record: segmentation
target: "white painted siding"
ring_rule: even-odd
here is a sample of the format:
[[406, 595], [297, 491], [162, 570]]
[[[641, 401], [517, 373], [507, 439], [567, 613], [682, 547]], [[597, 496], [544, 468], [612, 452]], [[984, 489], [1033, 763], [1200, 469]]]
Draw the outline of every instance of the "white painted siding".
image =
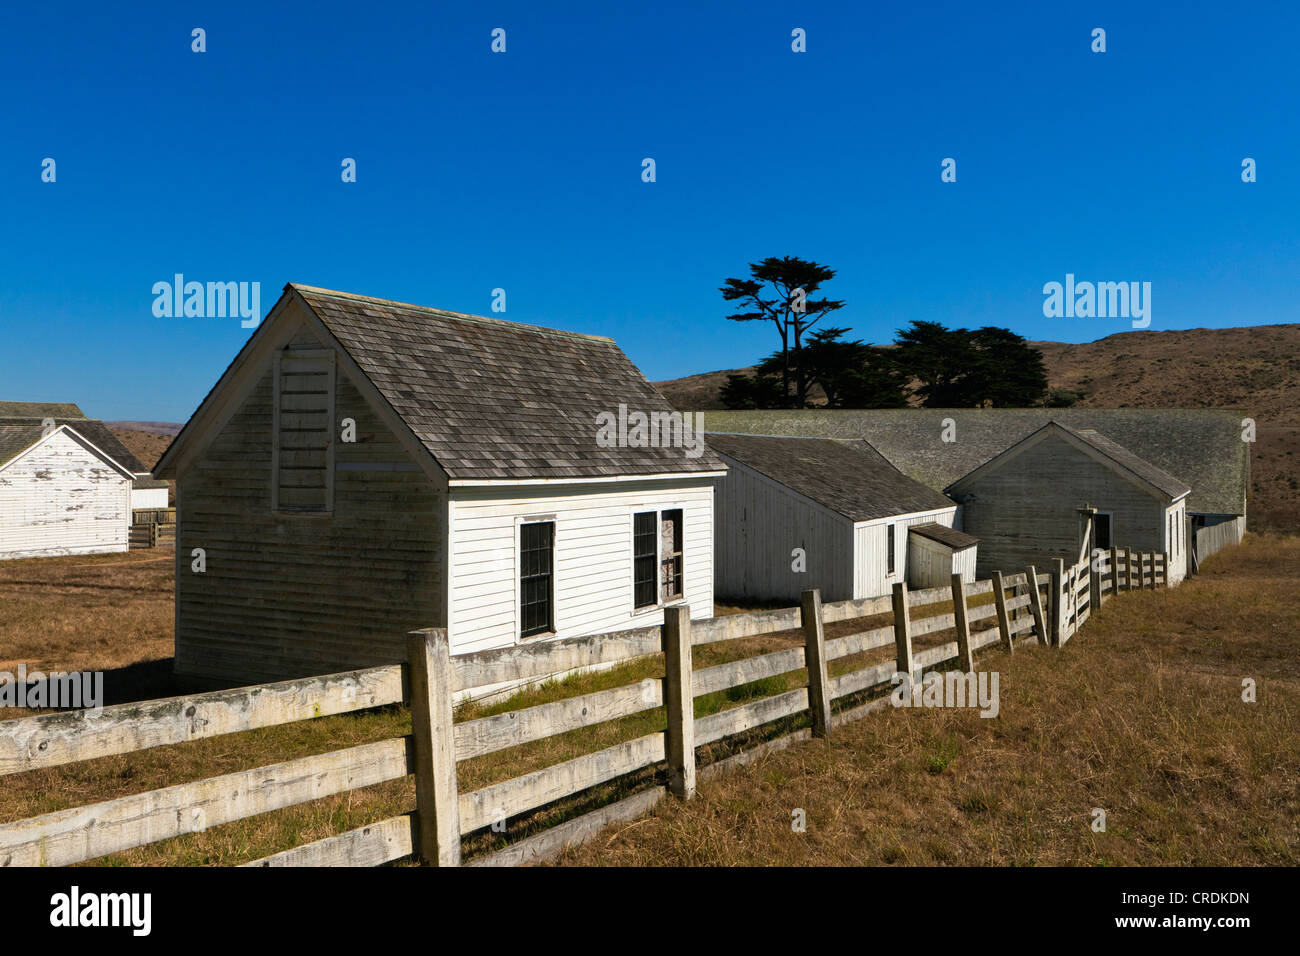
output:
[[458, 488], [451, 491], [451, 545], [449, 634], [454, 654], [510, 646], [519, 642], [518, 525], [526, 521], [555, 521], [553, 588], [555, 638], [566, 638], [662, 623], [662, 606], [636, 612], [633, 607], [632, 515], [641, 511], [683, 509], [684, 595], [694, 620], [713, 616], [713, 488], [711, 479], [673, 480], [519, 487]]
[[[858, 523], [854, 527], [854, 600], [879, 596], [890, 593], [893, 583], [908, 580], [908, 528], [913, 525], [933, 522], [951, 528], [955, 519], [956, 504], [949, 508]], [[894, 570], [891, 574], [888, 569], [888, 526], [895, 525], [894, 546]]]
[[1169, 584], [1173, 585], [1186, 577], [1188, 560], [1186, 497], [1165, 509], [1165, 545], [1164, 550], [1168, 557], [1168, 569]]
[[131, 482], [65, 431], [56, 432], [0, 471], [0, 559], [128, 551]]
[[[715, 553], [715, 587], [719, 598], [742, 600], [797, 600], [802, 590], [818, 587], [825, 602], [852, 598], [852, 521], [726, 456], [722, 456], [730, 468], [727, 476], [717, 479]], [[803, 548], [807, 570], [797, 573], [793, 568], [793, 549]]]
[[952, 573], [961, 573], [963, 582], [974, 583], [977, 547], [973, 546], [954, 551], [946, 545], [917, 534], [909, 534], [907, 581], [909, 588], [919, 589], [950, 586]]
[[168, 488], [151, 488], [131, 489], [131, 509], [164, 509], [168, 507]]

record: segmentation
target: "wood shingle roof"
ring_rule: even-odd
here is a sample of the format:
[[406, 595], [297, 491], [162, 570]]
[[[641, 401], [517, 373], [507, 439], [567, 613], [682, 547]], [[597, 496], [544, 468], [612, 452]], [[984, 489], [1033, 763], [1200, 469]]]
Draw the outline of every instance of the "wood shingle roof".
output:
[[866, 442], [711, 433], [708, 437], [710, 445], [719, 452], [854, 521], [862, 521], [955, 507], [955, 502], [899, 472]]
[[612, 340], [311, 287], [291, 284], [452, 480], [630, 477], [720, 471], [723, 464], [695, 437], [699, 453], [692, 457], [690, 443], [661, 441], [654, 447], [610, 447], [598, 442], [600, 413], [636, 412], [666, 416], [676, 414]]

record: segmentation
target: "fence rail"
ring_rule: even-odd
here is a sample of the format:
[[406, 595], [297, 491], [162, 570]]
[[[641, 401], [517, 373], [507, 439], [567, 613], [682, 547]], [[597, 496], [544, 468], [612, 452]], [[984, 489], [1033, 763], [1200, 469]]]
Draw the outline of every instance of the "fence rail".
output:
[[[417, 804], [413, 811], [252, 862], [259, 866], [377, 865], [412, 856], [434, 865], [459, 865], [462, 837], [653, 766], [663, 782], [471, 861], [475, 865], [510, 865], [543, 859], [617, 821], [637, 817], [668, 794], [689, 800], [700, 778], [790, 743], [829, 735], [841, 724], [879, 710], [886, 700], [853, 698], [887, 688], [901, 672], [914, 677], [952, 661], [961, 671], [974, 671], [976, 653], [995, 645], [1013, 653], [1020, 642], [1060, 647], [1118, 591], [1166, 584], [1166, 556], [1113, 549], [1092, 562], [1056, 563], [1048, 576], [1034, 568], [984, 581], [913, 591], [898, 583], [889, 596], [823, 604], [816, 589], [805, 592], [800, 607], [692, 621], [685, 606], [666, 608], [664, 625], [451, 657], [444, 629], [424, 629], [409, 635], [408, 662], [246, 688], [0, 722], [0, 776], [394, 704], [409, 704], [413, 721], [410, 735], [119, 798], [0, 825], [0, 865], [68, 865], [414, 774]], [[665, 676], [461, 722], [453, 720], [452, 700], [457, 691], [659, 655], [665, 660]], [[458, 792], [457, 763], [659, 708], [665, 710], [666, 728], [466, 793]], [[808, 684], [696, 718], [696, 698], [803, 670]], [[720, 641], [785, 633], [799, 644], [696, 670], [691, 649]], [[810, 724], [697, 770], [697, 749], [805, 713]], [[895, 658], [828, 676], [828, 663], [892, 646]], [[827, 640], [825, 625], [888, 614], [890, 623]], [[913, 638], [953, 630], [956, 639], [915, 652]]]

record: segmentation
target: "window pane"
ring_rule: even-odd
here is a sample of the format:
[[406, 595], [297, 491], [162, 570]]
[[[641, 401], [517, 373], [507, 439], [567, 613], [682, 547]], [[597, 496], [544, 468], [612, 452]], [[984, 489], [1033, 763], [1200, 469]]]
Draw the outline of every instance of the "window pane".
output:
[[538, 522], [520, 526], [520, 587], [521, 637], [553, 630], [552, 596], [553, 592], [552, 582], [554, 522]]
[[634, 608], [656, 605], [656, 585], [655, 574], [657, 534], [655, 512], [645, 512], [634, 515], [633, 543], [634, 553]]

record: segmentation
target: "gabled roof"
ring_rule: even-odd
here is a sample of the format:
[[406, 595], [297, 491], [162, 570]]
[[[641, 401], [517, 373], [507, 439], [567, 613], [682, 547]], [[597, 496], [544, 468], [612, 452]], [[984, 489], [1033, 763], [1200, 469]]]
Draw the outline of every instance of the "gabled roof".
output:
[[[149, 473], [149, 469], [132, 453], [102, 421], [83, 418], [67, 418], [48, 415], [22, 417], [0, 415], [0, 425], [8, 425], [34, 427], [40, 430], [45, 419], [52, 418], [56, 425], [70, 425], [79, 434], [105, 453], [116, 463], [129, 470], [135, 475], [144, 475]], [[3, 403], [10, 406], [26, 403]]]
[[963, 532], [940, 524], [931, 522], [922, 524], [912, 525], [908, 528], [909, 532], [942, 544], [954, 551], [960, 550], [977, 545], [979, 539]]
[[1178, 499], [1190, 491], [1190, 487], [1178, 479], [1093, 430], [1076, 430], [1052, 421], [951, 484], [946, 490], [953, 494], [977, 476], [998, 468], [1025, 448], [1053, 434], [1063, 436], [1096, 451], [1113, 469], [1171, 499]]
[[[562, 331], [291, 283], [232, 366], [232, 370], [277, 321], [279, 304], [296, 297], [315, 316], [451, 481], [588, 479], [711, 473], [725, 468], [697, 436], [701, 453], [691, 458], [689, 448], [662, 442], [656, 447], [605, 447], [598, 441], [603, 413], [618, 417], [621, 405], [629, 414], [673, 416], [677, 415], [611, 339]], [[167, 473], [194, 430], [193, 425], [220, 389], [220, 382], [162, 457], [157, 470]]]
[[47, 435], [43, 424], [0, 424], [0, 470], [10, 464], [47, 438], [63, 432], [126, 478], [133, 480], [133, 475], [126, 466], [70, 425], [62, 424]]
[[0, 425], [0, 468], [9, 463], [41, 440], [44, 430], [41, 425]]
[[[903, 473], [935, 489], [942, 489], [1053, 420], [1074, 429], [1094, 429], [1140, 457], [1192, 486], [1187, 505], [1189, 512], [1244, 515], [1250, 479], [1250, 445], [1242, 440], [1242, 412], [1229, 409], [1197, 408], [1072, 408], [1060, 409], [931, 409], [740, 411], [704, 413], [708, 431], [866, 439]], [[954, 429], [945, 428], [950, 418]], [[956, 440], [942, 441], [946, 434]]]
[[955, 507], [955, 502], [902, 474], [866, 442], [710, 433], [708, 439], [711, 448], [855, 522]]
[[0, 401], [0, 419], [8, 419], [12, 418], [41, 420], [46, 418], [63, 419], [85, 419], [85, 415], [75, 403], [45, 403]]

